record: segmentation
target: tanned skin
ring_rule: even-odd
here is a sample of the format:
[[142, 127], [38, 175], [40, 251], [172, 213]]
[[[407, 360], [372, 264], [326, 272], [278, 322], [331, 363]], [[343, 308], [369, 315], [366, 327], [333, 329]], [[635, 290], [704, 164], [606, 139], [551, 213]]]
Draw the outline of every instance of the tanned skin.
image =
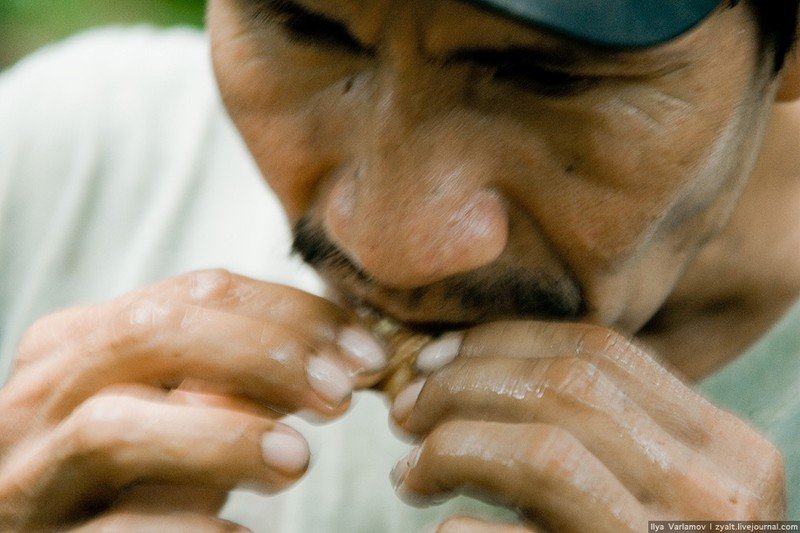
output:
[[332, 419], [345, 413], [352, 392], [380, 381], [387, 362], [378, 340], [362, 328], [353, 309], [366, 306], [412, 329], [457, 331], [420, 370], [423, 376], [399, 393], [389, 415], [418, 445], [391, 473], [400, 498], [430, 503], [462, 492], [519, 512], [520, 525], [508, 526], [455, 517], [442, 524], [441, 531], [645, 531], [648, 519], [782, 519], [787, 510], [781, 453], [745, 423], [701, 398], [687, 384], [728, 362], [768, 329], [800, 293], [800, 107], [800, 61], [792, 55], [781, 73], [772, 73], [772, 58], [762, 53], [755, 21], [745, 2], [721, 7], [694, 30], [660, 47], [611, 54], [452, 0], [209, 0], [208, 18], [217, 79], [229, 113], [296, 231], [295, 248], [316, 267], [331, 288], [330, 300], [220, 271], [188, 274], [96, 306], [66, 310], [34, 323], [20, 345], [14, 375], [0, 393], [0, 456], [7, 458], [0, 473], [0, 524], [6, 529], [142, 530], [220, 530], [230, 526], [213, 519], [228, 490], [244, 481], [278, 491], [303, 475], [309, 459], [304, 438], [280, 422], [284, 413], [301, 411]]

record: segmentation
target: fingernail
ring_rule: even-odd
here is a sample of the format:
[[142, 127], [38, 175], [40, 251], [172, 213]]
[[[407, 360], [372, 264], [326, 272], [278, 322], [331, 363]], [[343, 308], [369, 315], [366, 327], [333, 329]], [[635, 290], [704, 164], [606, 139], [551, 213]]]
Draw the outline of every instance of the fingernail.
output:
[[393, 468], [390, 474], [390, 478], [394, 489], [396, 490], [400, 487], [407, 477], [409, 472], [418, 462], [421, 452], [421, 446], [419, 446], [414, 448], [405, 456], [398, 461]]
[[308, 360], [307, 367], [307, 372], [309, 384], [320, 397], [333, 405], [338, 406], [348, 398], [352, 392], [352, 385], [349, 377], [341, 368], [331, 361], [324, 357], [320, 356], [313, 356]]
[[399, 422], [403, 422], [408, 417], [418, 398], [426, 381], [424, 379], [416, 381], [409, 385], [399, 393], [394, 402], [391, 409], [391, 414], [394, 419]]
[[305, 471], [310, 459], [310, 453], [307, 442], [301, 435], [292, 429], [284, 426], [276, 426], [273, 430], [264, 434], [261, 441], [262, 455], [266, 465], [284, 473], [293, 475]]
[[427, 344], [420, 352], [415, 363], [418, 370], [425, 372], [431, 372], [440, 369], [452, 361], [459, 353], [463, 339], [463, 333], [459, 332], [452, 332], [444, 335], [438, 339]]
[[338, 344], [348, 358], [353, 362], [369, 372], [373, 372], [383, 369], [387, 363], [387, 356], [382, 346], [374, 339], [372, 335], [362, 328], [356, 327], [349, 327], [342, 330], [339, 335]]

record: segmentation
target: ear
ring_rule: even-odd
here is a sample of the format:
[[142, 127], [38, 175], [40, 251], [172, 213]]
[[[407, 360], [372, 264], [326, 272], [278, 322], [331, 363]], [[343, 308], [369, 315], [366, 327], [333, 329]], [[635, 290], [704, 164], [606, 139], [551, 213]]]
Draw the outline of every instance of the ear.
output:
[[776, 98], [777, 102], [790, 102], [800, 99], [800, 50], [797, 45], [787, 54], [785, 63], [780, 75], [780, 82]]

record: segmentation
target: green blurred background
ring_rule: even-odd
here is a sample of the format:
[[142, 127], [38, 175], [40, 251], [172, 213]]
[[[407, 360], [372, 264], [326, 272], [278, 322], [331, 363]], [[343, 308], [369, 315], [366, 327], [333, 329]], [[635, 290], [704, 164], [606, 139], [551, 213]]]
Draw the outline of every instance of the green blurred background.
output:
[[181, 25], [202, 26], [205, 0], [0, 0], [0, 69], [11, 64], [21, 57], [47, 43], [61, 39], [73, 33], [92, 27], [114, 24], [131, 24], [147, 22], [159, 25]]

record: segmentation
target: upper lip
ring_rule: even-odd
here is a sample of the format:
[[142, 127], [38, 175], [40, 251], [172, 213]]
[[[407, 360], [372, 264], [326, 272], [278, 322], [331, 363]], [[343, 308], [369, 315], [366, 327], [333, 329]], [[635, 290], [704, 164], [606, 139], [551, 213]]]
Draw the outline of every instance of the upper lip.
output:
[[360, 309], [380, 317], [387, 317], [410, 331], [432, 335], [437, 335], [443, 332], [453, 330], [466, 329], [477, 324], [477, 321], [461, 320], [440, 320], [415, 317], [410, 313], [401, 315], [388, 309], [386, 305], [382, 305], [371, 300], [360, 298], [349, 292], [339, 292], [341, 298], [347, 307], [357, 310]]
[[587, 308], [582, 289], [563, 263], [556, 258], [548, 256], [537, 265], [522, 263], [511, 254], [506, 258], [467, 273], [452, 276], [422, 287], [406, 289], [381, 286], [328, 239], [324, 231], [309, 218], [305, 218], [296, 224], [293, 250], [312, 266], [351, 307], [368, 306], [414, 330], [431, 331], [465, 328], [475, 324], [501, 320], [528, 319], [559, 320], [575, 319], [585, 315]]

